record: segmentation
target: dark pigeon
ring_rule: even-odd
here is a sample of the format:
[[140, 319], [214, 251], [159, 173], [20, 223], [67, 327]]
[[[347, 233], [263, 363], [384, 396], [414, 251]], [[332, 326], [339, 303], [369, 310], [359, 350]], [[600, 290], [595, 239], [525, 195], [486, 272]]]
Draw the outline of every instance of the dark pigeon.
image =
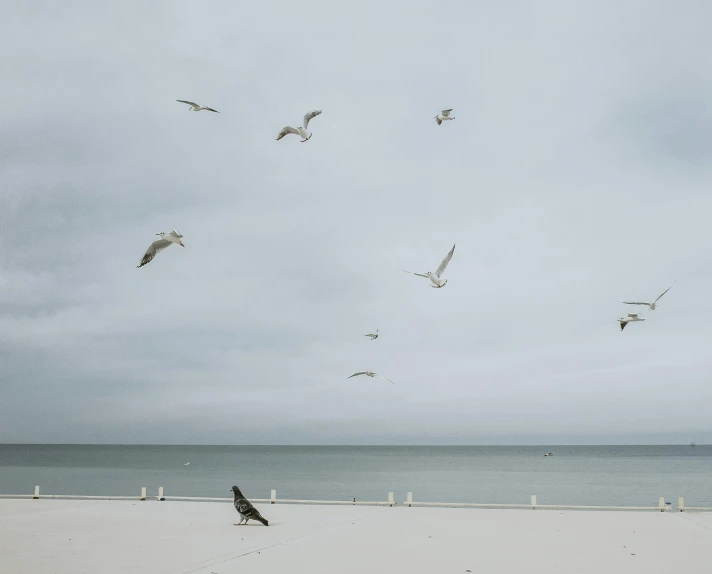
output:
[[268, 526], [268, 521], [262, 517], [258, 510], [247, 500], [237, 486], [233, 486], [232, 490], [234, 494], [234, 506], [241, 517], [240, 525], [244, 523], [246, 525], [250, 519], [260, 521], [263, 525]]

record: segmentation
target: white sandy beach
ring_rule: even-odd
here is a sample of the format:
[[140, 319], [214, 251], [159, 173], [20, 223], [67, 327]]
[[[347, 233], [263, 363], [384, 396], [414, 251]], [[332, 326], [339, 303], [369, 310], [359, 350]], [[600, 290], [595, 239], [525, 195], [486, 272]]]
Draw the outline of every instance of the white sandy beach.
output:
[[191, 502], [52, 500], [0, 500], [0, 571], [4, 574], [90, 574], [131, 573], [140, 574], [325, 573], [359, 573], [370, 572], [443, 574], [448, 573], [572, 573], [709, 573], [712, 543], [712, 514], [690, 513], [570, 511], [291, 505], [256, 504], [270, 522], [269, 527], [251, 523], [247, 526], [232, 526], [240, 519], [230, 503]]

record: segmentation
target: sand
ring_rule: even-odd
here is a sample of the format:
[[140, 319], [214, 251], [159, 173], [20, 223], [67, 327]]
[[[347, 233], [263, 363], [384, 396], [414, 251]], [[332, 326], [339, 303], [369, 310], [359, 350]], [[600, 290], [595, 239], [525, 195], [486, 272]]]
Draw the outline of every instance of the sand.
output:
[[247, 526], [233, 526], [240, 519], [230, 503], [150, 501], [32, 500], [0, 500], [0, 572], [10, 574], [102, 574], [121, 573], [180, 574], [283, 573], [296, 574], [401, 573], [405, 574], [488, 573], [662, 573], [709, 574], [712, 570], [712, 513], [611, 512], [579, 511], [288, 505], [256, 505], [270, 522], [269, 528], [254, 522]]

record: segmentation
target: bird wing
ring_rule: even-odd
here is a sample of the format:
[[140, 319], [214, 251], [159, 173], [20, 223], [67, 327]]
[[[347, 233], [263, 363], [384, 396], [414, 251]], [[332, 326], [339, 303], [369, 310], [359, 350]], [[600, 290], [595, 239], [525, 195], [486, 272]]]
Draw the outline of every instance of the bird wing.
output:
[[220, 112], [216, 110], [209, 107], [205, 107], [202, 109], [209, 111], [217, 113], [221, 113]]
[[140, 263], [139, 268], [147, 264], [161, 251], [167, 247], [171, 245], [171, 241], [164, 239], [160, 239], [153, 242], [149, 247], [145, 253]]
[[181, 233], [174, 228], [172, 228], [172, 230], [169, 234], [177, 238], [182, 238], [183, 236]]
[[262, 522], [266, 525], [267, 523], [258, 510], [247, 500], [243, 498], [244, 499], [235, 500], [234, 505], [236, 510], [243, 516], [248, 519], [258, 520]]
[[670, 290], [672, 286], [671, 286], [662, 293], [654, 302], [655, 303]]
[[366, 334], [363, 336], [375, 337], [375, 334]]
[[650, 303], [644, 302], [623, 302], [624, 304], [639, 305], [643, 305], [650, 306]]
[[638, 318], [638, 314], [636, 313], [628, 313], [628, 317], [634, 318]]
[[436, 271], [436, 277], [440, 277], [443, 272], [444, 272], [452, 257], [455, 249], [455, 244], [447, 255], [442, 261]]
[[627, 324], [627, 321], [621, 320], [620, 319], [621, 332], [624, 329]]
[[365, 372], [357, 372], [346, 378], [350, 378], [361, 375], [365, 375], [367, 373]]
[[393, 381], [382, 375], [378, 374], [378, 376], [386, 380], [387, 381], [391, 382], [392, 384], [396, 384]]
[[199, 105], [195, 103], [190, 101], [180, 100], [175, 100], [181, 103], [184, 103], [192, 106], [199, 107], [200, 107]]
[[235, 501], [234, 505], [237, 511], [241, 514], [249, 517], [249, 515], [255, 512], [255, 508], [253, 506], [247, 499], [242, 498]]
[[299, 131], [297, 129], [293, 128], [290, 126], [285, 126], [279, 133], [277, 138], [276, 139], [277, 141], [289, 134], [295, 134], [299, 135]]
[[449, 116], [452, 109], [445, 109], [447, 110], [442, 110], [441, 114], [446, 117], [448, 117]]
[[305, 114], [304, 118], [303, 119], [303, 124], [305, 131], [307, 128], [308, 124], [310, 120], [319, 115], [322, 113], [322, 110], [314, 110]]
[[427, 274], [423, 274], [409, 271], [407, 270], [403, 270], [404, 272], [418, 276], [427, 278], [428, 276]]
[[435, 117], [437, 125], [441, 125], [442, 123], [442, 121], [439, 116], [437, 116]]

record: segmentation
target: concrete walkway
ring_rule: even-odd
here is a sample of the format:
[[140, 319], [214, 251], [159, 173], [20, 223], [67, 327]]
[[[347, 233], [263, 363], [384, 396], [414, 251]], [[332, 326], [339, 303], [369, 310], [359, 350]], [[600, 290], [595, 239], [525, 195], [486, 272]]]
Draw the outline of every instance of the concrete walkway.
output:
[[0, 572], [10, 574], [232, 574], [254, 572], [261, 574], [337, 574], [390, 573], [394, 574], [521, 573], [662, 573], [709, 574], [712, 563], [712, 514], [690, 513], [569, 511], [335, 506], [257, 505], [271, 525], [232, 526], [240, 520], [230, 503], [133, 501], [0, 500]]

